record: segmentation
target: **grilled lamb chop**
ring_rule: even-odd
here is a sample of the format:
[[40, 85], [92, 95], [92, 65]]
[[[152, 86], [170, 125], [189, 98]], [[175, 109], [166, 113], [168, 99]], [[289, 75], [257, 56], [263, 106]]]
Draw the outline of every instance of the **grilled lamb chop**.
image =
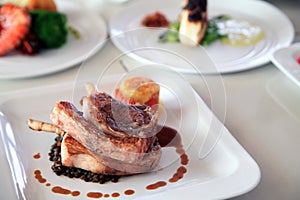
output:
[[183, 9], [180, 15], [180, 26], [179, 35], [180, 41], [181, 43], [193, 46], [200, 44], [205, 34], [208, 25], [207, 14], [207, 0], [184, 0], [183, 3]]
[[[115, 172], [120, 171], [126, 174], [142, 173], [145, 172], [150, 171], [158, 165], [161, 155], [161, 149], [157, 141], [157, 137], [152, 135], [155, 130], [157, 118], [156, 114], [152, 113], [147, 106], [139, 107], [140, 106], [129, 105], [119, 102], [108, 95], [103, 93], [98, 93], [90, 96], [83, 100], [88, 105], [91, 101], [93, 105], [100, 105], [98, 115], [104, 116], [102, 123], [106, 123], [111, 125], [101, 126], [96, 126], [83, 117], [82, 113], [77, 110], [70, 102], [61, 102], [57, 103], [51, 115], [51, 118], [54, 124], [61, 128], [88, 150], [90, 155], [109, 169], [115, 170]], [[121, 116], [125, 108], [129, 110], [130, 115], [135, 123], [133, 123], [128, 126], [121, 127], [119, 123], [111, 123], [115, 121], [112, 114], [112, 109], [115, 112], [121, 112], [116, 116]], [[129, 131], [134, 130], [129, 134], [123, 130], [125, 130]], [[115, 104], [117, 105], [118, 109], [114, 109]], [[94, 95], [98, 97], [93, 99]], [[137, 137], [141, 134], [143, 137]], [[144, 124], [146, 128], [142, 128]], [[144, 137], [150, 135], [150, 137]], [[96, 100], [100, 102], [93, 101]]]

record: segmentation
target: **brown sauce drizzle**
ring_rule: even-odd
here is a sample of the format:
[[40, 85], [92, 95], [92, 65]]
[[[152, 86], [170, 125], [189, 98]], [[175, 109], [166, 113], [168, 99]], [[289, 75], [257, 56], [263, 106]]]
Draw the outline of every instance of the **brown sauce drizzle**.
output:
[[158, 132], [156, 136], [157, 136], [159, 143], [161, 147], [177, 147], [181, 145], [181, 138], [179, 134], [175, 129], [165, 126], [162, 126], [158, 127], [160, 131]]
[[[180, 155], [180, 161], [181, 165], [187, 165], [189, 161], [188, 156], [186, 153], [182, 144], [182, 141], [179, 133], [174, 129], [170, 127], [162, 126], [164, 127], [160, 127], [160, 131], [157, 135], [159, 143], [161, 147], [174, 147], [176, 151], [176, 153]], [[183, 178], [185, 173], [187, 173], [187, 169], [183, 166], [180, 166], [177, 170], [172, 176], [169, 180], [170, 184], [178, 181]], [[167, 183], [163, 181], [159, 181], [159, 182], [154, 183], [147, 186], [146, 187], [147, 190], [154, 190], [167, 185]]]
[[68, 189], [63, 188], [63, 187], [58, 186], [55, 186], [52, 188], [52, 192], [59, 194], [67, 195], [71, 195], [75, 197], [75, 196], [79, 196], [80, 194], [80, 192], [78, 191], [72, 191]]
[[35, 176], [35, 180], [36, 178], [39, 182], [40, 183], [45, 183], [47, 180], [46, 179], [42, 177], [41, 172], [40, 170], [35, 170], [34, 172]]
[[37, 153], [32, 157], [35, 159], [39, 159], [41, 157], [40, 154], [41, 153]]
[[78, 191], [72, 191], [71, 194], [73, 196], [79, 196], [80, 194], [80, 192]]
[[[55, 186], [50, 190], [55, 193], [67, 195], [71, 194], [73, 196], [79, 196], [80, 194], [80, 192], [78, 191], [71, 191], [67, 189], [63, 188], [59, 186]], [[47, 181], [42, 175], [40, 170], [36, 170], [34, 171], [35, 177], [35, 179], [37, 179], [39, 183], [45, 183], [45, 187], [46, 186], [48, 187], [52, 185], [50, 183], [46, 183]]]
[[183, 165], [187, 165], [189, 161], [188, 156], [188, 155], [184, 153], [184, 154], [181, 155], [181, 164]]
[[111, 196], [115, 198], [120, 196], [120, 193], [116, 192], [114, 192], [114, 194], [113, 192]]
[[172, 178], [169, 179], [169, 182], [173, 183], [178, 181], [183, 178], [184, 175], [187, 171], [188, 170], [184, 167], [182, 166], [178, 168], [176, 172], [177, 173], [174, 173]]
[[168, 184], [164, 181], [158, 181], [158, 182], [151, 184], [147, 186], [146, 187], [147, 190], [154, 190], [159, 188], [162, 187], [166, 186]]
[[[176, 149], [176, 153], [180, 155], [180, 161], [181, 165], [168, 181], [172, 183], [176, 182], [183, 178], [184, 174], [187, 173], [187, 169], [184, 166], [188, 164], [189, 161], [188, 156], [185, 152], [180, 135], [176, 130], [169, 127], [163, 126], [160, 131], [157, 135], [159, 143], [161, 147], [173, 147]], [[122, 195], [120, 193], [116, 192], [109, 194], [108, 193], [104, 194], [100, 192], [89, 192], [85, 195], [90, 198], [103, 198], [101, 197], [107, 198], [111, 197], [116, 198], [120, 197]], [[65, 195], [71, 195], [75, 197], [80, 195], [80, 191], [72, 191], [68, 189], [64, 188], [60, 186], [54, 186], [51, 190], [55, 193]], [[167, 181], [158, 181], [154, 183], [147, 185], [146, 188], [148, 190], [154, 190], [163, 187], [167, 185]], [[42, 177], [40, 170], [34, 170], [35, 177], [40, 183], [44, 183], [48, 187], [52, 185], [50, 183], [46, 183], [46, 179]], [[124, 195], [131, 195], [135, 194], [135, 191], [131, 189], [124, 190]], [[33, 156], [33, 158], [38, 159], [40, 158], [40, 153], [38, 153]]]
[[127, 190], [123, 192], [125, 193], [123, 194], [128, 195], [132, 195], [136, 192], [134, 190], [130, 189]]
[[100, 192], [89, 192], [88, 194], [87, 192], [87, 197], [92, 198], [100, 198], [104, 195]]
[[[72, 191], [68, 189], [64, 188], [60, 186], [53, 186], [51, 190], [53, 193], [65, 195], [71, 195], [75, 197], [79, 196], [80, 195], [80, 191]], [[117, 192], [115, 192], [111, 194], [104, 194], [100, 192], [88, 192], [86, 196], [90, 198], [103, 198], [101, 197], [108, 198], [110, 197], [117, 198], [121, 196], [121, 194]], [[35, 177], [39, 183], [45, 183], [45, 184], [47, 187], [51, 186], [51, 183], [46, 183], [46, 179], [42, 177], [41, 172], [40, 170], [36, 170], [34, 171]], [[133, 190], [129, 189], [123, 192], [126, 195], [132, 195], [136, 192]]]
[[52, 192], [60, 194], [68, 195], [71, 194], [71, 191], [67, 189], [63, 188], [59, 186], [55, 186], [52, 188]]

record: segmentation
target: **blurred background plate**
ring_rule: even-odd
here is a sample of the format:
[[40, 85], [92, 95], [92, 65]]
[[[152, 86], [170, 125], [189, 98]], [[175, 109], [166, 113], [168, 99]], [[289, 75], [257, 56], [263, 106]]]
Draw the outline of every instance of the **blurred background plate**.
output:
[[[258, 67], [270, 61], [270, 57], [274, 51], [280, 48], [289, 46], [294, 37], [294, 28], [291, 22], [287, 16], [273, 5], [263, 1], [245, 0], [241, 1], [229, 0], [222, 1], [212, 0], [208, 2], [208, 18], [222, 14], [229, 15], [235, 18], [244, 19], [258, 25], [265, 31], [266, 37], [257, 44], [245, 47], [234, 47], [222, 44], [221, 42], [216, 42], [207, 47], [203, 48], [201, 46], [195, 47], [185, 46], [179, 43], [173, 44], [163, 44], [158, 42], [158, 36], [167, 29], [155, 29], [145, 28], [141, 26], [141, 20], [148, 14], [158, 11], [162, 12], [171, 21], [177, 21], [181, 8], [181, 1], [168, 0], [160, 1], [159, 0], [145, 1], [134, 1], [111, 18], [109, 27], [112, 40], [117, 47], [132, 57], [140, 61], [150, 63], [158, 63], [172, 66], [178, 71], [186, 73], [228, 73], [246, 70]], [[162, 53], [167, 51], [173, 53], [173, 56], [167, 57]], [[209, 60], [201, 59], [208, 54], [213, 62]], [[182, 57], [186, 59], [186, 62], [179, 61], [176, 57]]]
[[82, 5], [66, 0], [59, 0], [57, 3], [58, 11], [67, 15], [69, 25], [74, 28], [80, 33], [80, 39], [75, 39], [73, 35], [69, 34], [67, 43], [62, 47], [57, 49], [45, 50], [38, 54], [33, 56], [23, 55], [20, 53], [6, 55], [0, 58], [0, 79], [8, 79], [25, 78], [39, 76], [61, 71], [80, 63], [96, 53], [105, 44], [107, 36], [107, 27], [103, 18], [95, 13], [82, 9]]
[[300, 65], [297, 61], [300, 57], [300, 43], [296, 43], [288, 47], [280, 49], [274, 52], [272, 59], [271, 59], [275, 66], [279, 69], [289, 78], [297, 85], [300, 87]]

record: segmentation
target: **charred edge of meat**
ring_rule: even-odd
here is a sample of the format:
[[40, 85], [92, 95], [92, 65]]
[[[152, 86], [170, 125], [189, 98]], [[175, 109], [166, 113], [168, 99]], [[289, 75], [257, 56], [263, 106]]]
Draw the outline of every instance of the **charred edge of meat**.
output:
[[67, 167], [62, 165], [61, 160], [61, 148], [60, 144], [61, 144], [63, 138], [60, 136], [55, 137], [55, 142], [51, 147], [49, 154], [49, 160], [53, 162], [53, 164], [51, 168], [56, 175], [61, 176], [61, 175], [66, 176], [70, 178], [78, 178], [83, 180], [86, 182], [91, 182], [103, 184], [110, 181], [115, 183], [119, 181], [119, 178], [122, 176], [116, 175], [110, 175], [100, 174], [94, 173], [90, 171], [74, 167]]
[[201, 21], [203, 16], [202, 15], [203, 12], [206, 12], [207, 8], [207, 0], [188, 0], [187, 4], [183, 7], [183, 9], [191, 11], [191, 12], [188, 17], [188, 20], [192, 22], [195, 21]]

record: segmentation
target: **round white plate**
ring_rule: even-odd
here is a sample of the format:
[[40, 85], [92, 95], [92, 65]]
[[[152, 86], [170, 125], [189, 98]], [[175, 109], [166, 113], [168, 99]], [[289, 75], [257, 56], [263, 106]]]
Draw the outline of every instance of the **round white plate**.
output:
[[[159, 35], [167, 29], [154, 29], [141, 27], [140, 21], [148, 14], [158, 11], [162, 12], [171, 21], [178, 21], [178, 17], [181, 9], [181, 0], [163, 0], [165, 1], [156, 0], [146, 1], [140, 0], [132, 3], [127, 7], [115, 15], [110, 21], [110, 32], [112, 40], [117, 47], [140, 61], [145, 62], [165, 64], [173, 67], [180, 72], [191, 73], [227, 73], [240, 71], [258, 67], [270, 61], [270, 57], [275, 50], [290, 45], [294, 37], [294, 28], [287, 16], [274, 6], [268, 3], [263, 1], [245, 0], [241, 1], [231, 0], [225, 0], [221, 2], [217, 0], [210, 0], [208, 3], [208, 18], [218, 15], [223, 14], [229, 15], [235, 18], [245, 19], [258, 25], [265, 31], [266, 37], [260, 42], [254, 45], [246, 47], [234, 47], [223, 44], [220, 42], [216, 42], [207, 47], [190, 47], [179, 43], [175, 44], [163, 44], [158, 42]], [[179, 61], [183, 58], [187, 59], [185, 62]], [[208, 55], [211, 60], [207, 59]], [[168, 51], [168, 55], [164, 54]]]
[[300, 43], [296, 43], [288, 47], [280, 49], [274, 52], [274, 53], [271, 59], [275, 66], [283, 72], [289, 78], [300, 87], [300, 65], [297, 61], [298, 58], [300, 58]]
[[61, 0], [56, 2], [59, 11], [67, 15], [69, 25], [77, 30], [80, 34], [80, 39], [75, 39], [73, 35], [69, 34], [67, 43], [60, 48], [42, 51], [41, 53], [33, 56], [23, 55], [20, 53], [15, 53], [0, 57], [0, 79], [9, 79], [33, 77], [57, 72], [73, 66], [85, 60], [97, 52], [105, 43], [107, 36], [107, 27], [104, 19], [96, 14], [83, 9], [80, 5], [68, 0]]

